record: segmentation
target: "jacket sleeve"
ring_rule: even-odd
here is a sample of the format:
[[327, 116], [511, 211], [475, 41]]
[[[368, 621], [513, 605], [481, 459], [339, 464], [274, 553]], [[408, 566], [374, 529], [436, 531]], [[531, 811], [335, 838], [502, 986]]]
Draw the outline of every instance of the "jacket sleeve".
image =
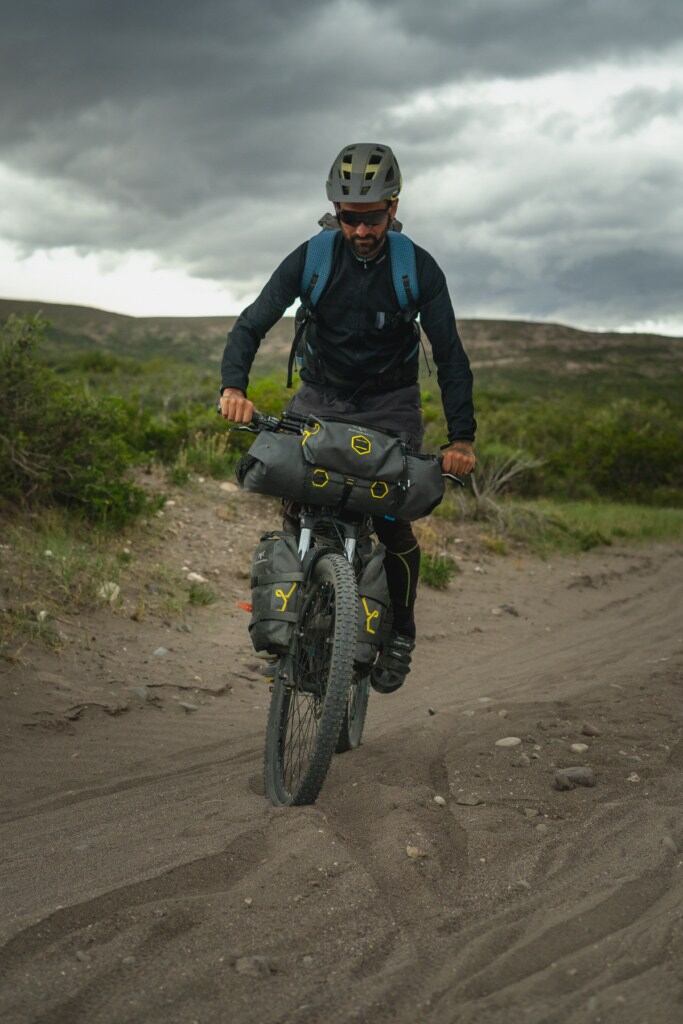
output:
[[473, 378], [468, 358], [458, 333], [455, 317], [444, 274], [432, 257], [423, 250], [418, 255], [418, 269], [420, 292], [420, 322], [429, 340], [437, 370], [437, 379], [441, 393], [448, 430], [448, 440], [474, 440], [476, 428], [472, 395]]
[[238, 388], [246, 394], [249, 380], [249, 372], [263, 337], [283, 315], [299, 294], [307, 243], [304, 243], [285, 258], [275, 271], [255, 301], [240, 314], [228, 336], [221, 363], [221, 393], [226, 387]]

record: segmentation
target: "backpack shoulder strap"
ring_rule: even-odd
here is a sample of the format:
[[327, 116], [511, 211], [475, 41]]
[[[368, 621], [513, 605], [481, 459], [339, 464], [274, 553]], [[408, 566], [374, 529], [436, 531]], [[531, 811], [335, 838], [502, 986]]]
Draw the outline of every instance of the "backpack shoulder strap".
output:
[[327, 229], [322, 230], [308, 241], [306, 251], [305, 262], [300, 284], [300, 296], [302, 303], [295, 320], [296, 328], [288, 359], [287, 388], [291, 388], [294, 365], [302, 336], [308, 322], [313, 317], [313, 310], [321, 295], [329, 278], [332, 266], [334, 245], [339, 229]]
[[323, 229], [308, 241], [305, 262], [300, 288], [300, 296], [305, 305], [311, 308], [315, 307], [329, 278], [332, 267], [334, 244], [340, 230]]
[[414, 244], [411, 239], [402, 233], [390, 230], [387, 234], [389, 245], [393, 285], [400, 305], [403, 312], [410, 312], [415, 316], [419, 300], [419, 291]]

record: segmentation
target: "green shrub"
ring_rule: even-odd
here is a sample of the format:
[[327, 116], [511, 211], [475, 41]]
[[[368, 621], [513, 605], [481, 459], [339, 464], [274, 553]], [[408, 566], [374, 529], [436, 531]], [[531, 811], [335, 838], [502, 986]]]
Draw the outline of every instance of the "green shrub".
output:
[[422, 552], [420, 566], [420, 578], [427, 586], [437, 589], [446, 589], [451, 579], [460, 570], [456, 563], [449, 555], [441, 556]]
[[11, 317], [0, 332], [0, 478], [2, 482], [1, 498], [6, 504], [61, 505], [77, 511], [93, 522], [119, 527], [150, 506], [143, 491], [127, 478], [126, 472], [134, 460], [134, 452], [127, 440], [129, 425], [125, 403], [115, 398], [94, 398], [82, 388], [61, 378], [37, 358], [36, 351], [46, 325], [38, 318], [22, 319]]
[[206, 606], [212, 604], [217, 600], [217, 596], [213, 589], [206, 584], [198, 583], [192, 583], [189, 590], [188, 599], [190, 605], [197, 606]]

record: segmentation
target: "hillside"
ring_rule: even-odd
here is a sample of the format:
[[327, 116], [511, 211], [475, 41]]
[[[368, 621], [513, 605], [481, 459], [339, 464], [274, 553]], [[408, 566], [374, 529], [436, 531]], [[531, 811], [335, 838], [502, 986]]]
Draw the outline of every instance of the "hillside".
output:
[[[555, 323], [475, 319], [461, 319], [458, 325], [480, 386], [533, 392], [553, 386], [584, 391], [587, 387], [598, 392], [621, 389], [624, 394], [675, 397], [683, 380], [683, 338], [646, 334], [586, 331]], [[193, 364], [211, 371], [218, 366], [227, 334], [236, 317], [132, 317], [84, 307], [5, 299], [0, 299], [0, 323], [11, 314], [26, 315], [41, 311], [51, 325], [49, 336], [52, 359], [74, 351], [97, 350], [144, 359], [161, 357]], [[256, 366], [257, 374], [283, 369], [293, 334], [293, 318], [285, 317], [272, 329], [262, 345]]]

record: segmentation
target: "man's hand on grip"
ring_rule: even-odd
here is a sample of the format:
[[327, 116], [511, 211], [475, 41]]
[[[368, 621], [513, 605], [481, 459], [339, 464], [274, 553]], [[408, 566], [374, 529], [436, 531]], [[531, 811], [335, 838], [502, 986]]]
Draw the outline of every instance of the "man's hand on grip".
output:
[[473, 471], [476, 463], [476, 459], [472, 444], [466, 441], [456, 441], [442, 451], [442, 471], [445, 473], [450, 473], [458, 476], [467, 475]]
[[221, 414], [225, 419], [235, 423], [247, 424], [251, 422], [254, 411], [254, 406], [252, 402], [248, 400], [241, 390], [234, 388], [226, 388], [221, 395], [220, 402]]

